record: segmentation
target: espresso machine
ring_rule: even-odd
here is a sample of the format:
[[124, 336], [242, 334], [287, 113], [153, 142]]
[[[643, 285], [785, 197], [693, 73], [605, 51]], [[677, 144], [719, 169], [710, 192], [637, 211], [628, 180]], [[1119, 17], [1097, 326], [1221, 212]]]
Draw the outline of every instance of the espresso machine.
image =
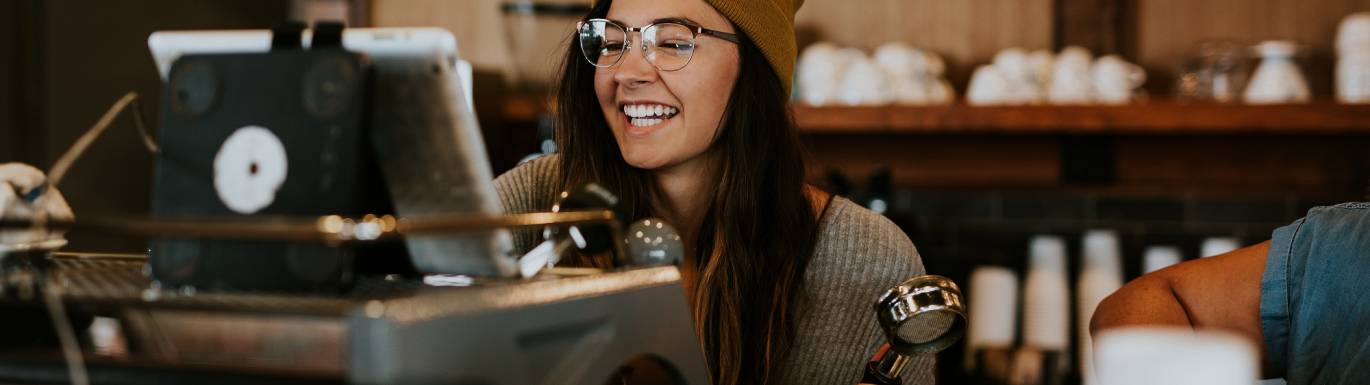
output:
[[[510, 230], [544, 231], [552, 242], [563, 234], [621, 240], [625, 225], [608, 206], [523, 214], [502, 214], [454, 38], [444, 30], [429, 28], [344, 29], [340, 24], [321, 23], [310, 28], [291, 23], [272, 30], [158, 32], [148, 39], [164, 83], [158, 139], [145, 138], [157, 161], [151, 214], [1, 222], [0, 231], [87, 231], [148, 239], [148, 254], [58, 252], [42, 243], [0, 247], [0, 326], [0, 383], [358, 383], [601, 384], [629, 368], [655, 368], [682, 385], [709, 383], [675, 262], [661, 249], [639, 253], [650, 258], [633, 259], [621, 242], [598, 240], [604, 250], [589, 250], [577, 244], [568, 251], [606, 254], [610, 266], [578, 269], [533, 267], [522, 277], [510, 238]], [[73, 160], [103, 132], [106, 118], [69, 152]], [[119, 103], [107, 116], [116, 116], [127, 103]]]

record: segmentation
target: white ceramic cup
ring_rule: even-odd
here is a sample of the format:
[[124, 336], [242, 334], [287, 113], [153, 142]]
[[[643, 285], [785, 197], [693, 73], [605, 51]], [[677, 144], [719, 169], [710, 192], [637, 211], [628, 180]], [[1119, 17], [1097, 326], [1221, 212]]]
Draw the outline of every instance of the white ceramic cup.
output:
[[1244, 93], [1244, 101], [1249, 104], [1279, 104], [1306, 103], [1312, 98], [1307, 82], [1293, 58], [1298, 51], [1297, 43], [1289, 41], [1265, 41], [1254, 47], [1262, 59]]
[[1066, 250], [1064, 240], [1056, 236], [1036, 236], [1031, 240], [1029, 253], [1030, 263], [1024, 286], [1023, 321], [1023, 341], [1026, 346], [1045, 351], [1068, 351], [1071, 339], [1069, 330], [1070, 320], [1070, 296], [1066, 274]]
[[1335, 71], [1336, 82], [1335, 87], [1338, 100], [1343, 103], [1359, 104], [1370, 103], [1370, 47], [1355, 51], [1343, 50], [1339, 56]]
[[1092, 69], [1092, 74], [1094, 89], [1094, 101], [1099, 104], [1118, 105], [1132, 102], [1136, 89], [1146, 81], [1146, 74], [1143, 68], [1127, 61], [1116, 55], [1108, 55], [1095, 60]]
[[1339, 53], [1343, 53], [1347, 51], [1361, 51], [1370, 46], [1370, 12], [1352, 13], [1344, 18], [1339, 25], [1335, 46]]
[[1241, 247], [1239, 239], [1231, 237], [1211, 237], [1203, 240], [1201, 246], [1200, 257], [1210, 257], [1226, 253], [1237, 249]]
[[981, 266], [972, 271], [970, 275], [970, 284], [969, 301], [970, 311], [967, 344], [972, 350], [979, 348], [1011, 348], [1016, 341], [1018, 288], [1019, 282], [1017, 273], [1005, 267], [991, 266]]
[[1143, 264], [1143, 274], [1150, 273], [1181, 262], [1182, 256], [1179, 248], [1172, 246], [1159, 246], [1150, 246], [1144, 251]]
[[1009, 80], [998, 68], [992, 65], [983, 65], [974, 70], [966, 95], [967, 103], [971, 105], [998, 105], [1005, 104], [1005, 99], [1009, 92]]
[[797, 85], [800, 100], [811, 106], [822, 106], [831, 104], [840, 83], [840, 78], [846, 63], [842, 60], [846, 57], [839, 54], [840, 48], [833, 43], [825, 42], [819, 42], [808, 46], [798, 60], [798, 67]]
[[1085, 48], [1073, 46], [1062, 50], [1055, 59], [1050, 84], [1047, 91], [1047, 100], [1053, 104], [1089, 104], [1092, 100], [1092, 80], [1091, 76], [1092, 54]]
[[875, 63], [859, 51], [852, 49], [844, 49], [842, 54], [848, 57], [847, 62], [841, 76], [841, 82], [837, 94], [837, 104], [851, 106], [875, 106], [887, 104], [891, 101], [889, 90], [888, 76]]
[[1259, 370], [1259, 358], [1256, 347], [1242, 337], [1226, 332], [1214, 330], [1195, 330], [1188, 328], [1132, 327], [1101, 331], [1095, 338], [1095, 359], [1099, 383], [1103, 385], [1149, 385], [1156, 384], [1179, 385], [1251, 385], [1256, 383]]

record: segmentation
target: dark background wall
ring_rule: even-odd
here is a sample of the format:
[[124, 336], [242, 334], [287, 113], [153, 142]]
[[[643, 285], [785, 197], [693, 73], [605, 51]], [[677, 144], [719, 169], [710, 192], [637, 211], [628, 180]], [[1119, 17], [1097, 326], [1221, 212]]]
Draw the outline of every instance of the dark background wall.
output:
[[15, 85], [16, 60], [18, 56], [17, 40], [18, 16], [17, 2], [2, 2], [0, 8], [0, 51], [0, 81], [0, 160], [10, 160], [14, 158], [14, 139], [12, 134], [14, 123], [14, 112], [17, 89]]
[[[0, 0], [0, 162], [21, 161], [46, 169], [125, 92], [133, 91], [142, 95], [142, 112], [151, 126], [157, 126], [160, 81], [146, 43], [149, 33], [160, 30], [248, 28], [267, 28], [288, 18], [289, 2], [284, 0], [142, 0], [135, 2], [111, 2], [84, 0]], [[153, 158], [142, 147], [130, 116], [120, 117], [72, 169], [60, 187], [78, 215], [147, 215]], [[142, 241], [73, 233], [69, 250], [136, 251], [144, 248]]]

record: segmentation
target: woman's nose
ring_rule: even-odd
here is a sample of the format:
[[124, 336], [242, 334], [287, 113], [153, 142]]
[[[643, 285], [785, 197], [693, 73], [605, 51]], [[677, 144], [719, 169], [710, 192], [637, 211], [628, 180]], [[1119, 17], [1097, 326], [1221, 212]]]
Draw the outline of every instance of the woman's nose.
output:
[[634, 44], [638, 46], [625, 52], [614, 76], [615, 81], [622, 85], [630, 87], [638, 87], [653, 83], [658, 79], [658, 72], [655, 66], [647, 60], [640, 44]]

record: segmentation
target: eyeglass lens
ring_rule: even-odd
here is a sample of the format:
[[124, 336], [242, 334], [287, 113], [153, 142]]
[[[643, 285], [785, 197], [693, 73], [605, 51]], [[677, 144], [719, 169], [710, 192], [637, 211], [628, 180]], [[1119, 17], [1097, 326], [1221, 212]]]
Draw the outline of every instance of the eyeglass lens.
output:
[[[676, 23], [657, 23], [644, 28], [641, 33], [641, 39], [646, 59], [655, 66], [664, 71], [671, 71], [680, 69], [690, 62], [695, 48], [695, 37], [692, 28]], [[581, 48], [586, 59], [592, 64], [598, 67], [610, 67], [619, 63], [632, 42], [625, 29], [617, 24], [604, 20], [590, 20], [581, 25], [578, 35]]]

